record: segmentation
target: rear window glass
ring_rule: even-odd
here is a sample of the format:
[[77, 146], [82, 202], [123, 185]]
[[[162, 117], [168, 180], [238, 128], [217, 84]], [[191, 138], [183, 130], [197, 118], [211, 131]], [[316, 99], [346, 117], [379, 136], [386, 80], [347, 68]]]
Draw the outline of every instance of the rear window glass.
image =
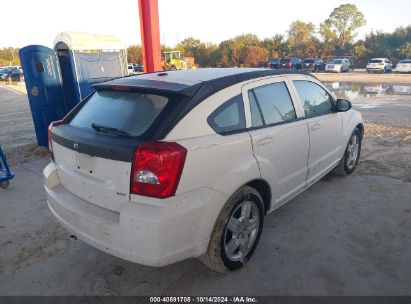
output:
[[314, 63], [314, 60], [312, 59], [308, 59], [304, 60], [304, 63]]
[[411, 60], [403, 60], [401, 61], [399, 62], [401, 63], [411, 63]]
[[168, 103], [168, 98], [163, 96], [151, 94], [144, 94], [136, 92], [108, 91], [98, 91], [88, 100], [71, 121], [70, 125], [81, 128], [93, 130], [93, 124], [110, 128], [114, 128], [120, 131], [124, 132], [130, 136], [138, 136], [143, 134], [149, 128], [160, 113]]
[[290, 61], [290, 59], [282, 59], [281, 58], [280, 63], [289, 63]]
[[342, 60], [332, 60], [331, 63], [334, 64], [341, 64], [342, 62]]
[[370, 63], [382, 63], [383, 61], [384, 60], [376, 59], [372, 59], [371, 58]]
[[280, 62], [280, 59], [269, 59], [269, 62], [272, 63], [276, 63]]

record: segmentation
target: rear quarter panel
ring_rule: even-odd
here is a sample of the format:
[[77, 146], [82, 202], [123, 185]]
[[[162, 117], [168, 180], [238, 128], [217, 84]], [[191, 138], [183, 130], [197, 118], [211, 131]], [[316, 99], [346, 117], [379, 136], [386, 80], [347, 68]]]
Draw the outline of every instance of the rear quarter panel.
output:
[[[242, 82], [221, 91], [209, 97], [198, 105], [175, 126], [165, 139], [168, 141], [175, 141], [186, 148], [188, 151], [186, 160], [180, 182], [177, 190], [177, 194], [205, 187], [212, 188], [230, 196], [241, 186], [252, 180], [260, 177], [260, 172], [255, 158], [254, 158], [250, 134], [246, 131], [230, 135], [219, 135], [208, 125], [207, 118], [216, 108], [231, 98], [241, 93]], [[249, 108], [245, 107], [246, 124], [249, 125]]]

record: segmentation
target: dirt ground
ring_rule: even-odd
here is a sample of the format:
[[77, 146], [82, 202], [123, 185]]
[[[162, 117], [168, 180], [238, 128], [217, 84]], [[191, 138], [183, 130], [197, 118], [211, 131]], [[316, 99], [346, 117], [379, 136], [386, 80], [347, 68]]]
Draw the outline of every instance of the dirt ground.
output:
[[377, 175], [390, 177], [409, 182], [411, 182], [411, 96], [402, 96], [390, 95], [392, 96], [362, 97], [356, 98], [353, 102], [354, 107], [362, 113], [365, 124], [365, 135], [362, 150], [361, 161], [357, 169], [356, 174], [363, 175]]

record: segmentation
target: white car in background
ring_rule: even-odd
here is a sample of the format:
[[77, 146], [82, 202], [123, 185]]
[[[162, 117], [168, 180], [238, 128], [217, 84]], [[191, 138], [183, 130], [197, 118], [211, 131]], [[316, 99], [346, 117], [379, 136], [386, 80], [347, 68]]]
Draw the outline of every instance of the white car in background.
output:
[[233, 68], [229, 69], [205, 69], [161, 72], [122, 78], [95, 85], [96, 92], [83, 101], [61, 121], [52, 123], [49, 129], [49, 143], [52, 159], [43, 172], [48, 205], [53, 214], [71, 233], [100, 250], [137, 263], [152, 266], [162, 266], [193, 257], [201, 257], [202, 261], [213, 270], [221, 272], [240, 268], [252, 257], [263, 228], [264, 216], [299, 194], [336, 167], [338, 173], [346, 176], [355, 170], [360, 154], [364, 127], [360, 113], [352, 109], [349, 101], [341, 99], [336, 100], [317, 78], [302, 73], [270, 70]]
[[127, 65], [128, 75], [130, 75], [134, 74], [134, 66], [131, 64], [129, 64]]
[[393, 66], [391, 62], [388, 58], [374, 58], [370, 60], [366, 66], [366, 69], [368, 73], [375, 72], [379, 72], [383, 73], [392, 72], [392, 68]]
[[381, 84], [374, 84], [376, 85], [372, 85], [364, 86], [364, 91], [369, 94], [377, 95], [381, 95], [385, 94], [385, 93], [390, 87], [389, 85]]
[[333, 60], [325, 65], [325, 72], [335, 72], [339, 73], [344, 72], [348, 72], [350, 69], [350, 61], [347, 59], [333, 59]]
[[395, 72], [400, 73], [411, 73], [411, 59], [405, 59], [403, 60], [402, 60], [396, 65]]
[[393, 91], [395, 94], [404, 95], [411, 95], [411, 85], [393, 85], [392, 87]]

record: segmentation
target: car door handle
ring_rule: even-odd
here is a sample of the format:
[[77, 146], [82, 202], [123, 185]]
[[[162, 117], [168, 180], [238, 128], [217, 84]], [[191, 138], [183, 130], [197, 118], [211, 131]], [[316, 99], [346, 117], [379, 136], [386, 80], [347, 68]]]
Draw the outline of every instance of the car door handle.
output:
[[316, 130], [320, 129], [321, 125], [320, 123], [316, 123], [311, 126], [311, 130]]
[[272, 136], [266, 136], [256, 141], [259, 146], [268, 144], [276, 140], [276, 138]]

